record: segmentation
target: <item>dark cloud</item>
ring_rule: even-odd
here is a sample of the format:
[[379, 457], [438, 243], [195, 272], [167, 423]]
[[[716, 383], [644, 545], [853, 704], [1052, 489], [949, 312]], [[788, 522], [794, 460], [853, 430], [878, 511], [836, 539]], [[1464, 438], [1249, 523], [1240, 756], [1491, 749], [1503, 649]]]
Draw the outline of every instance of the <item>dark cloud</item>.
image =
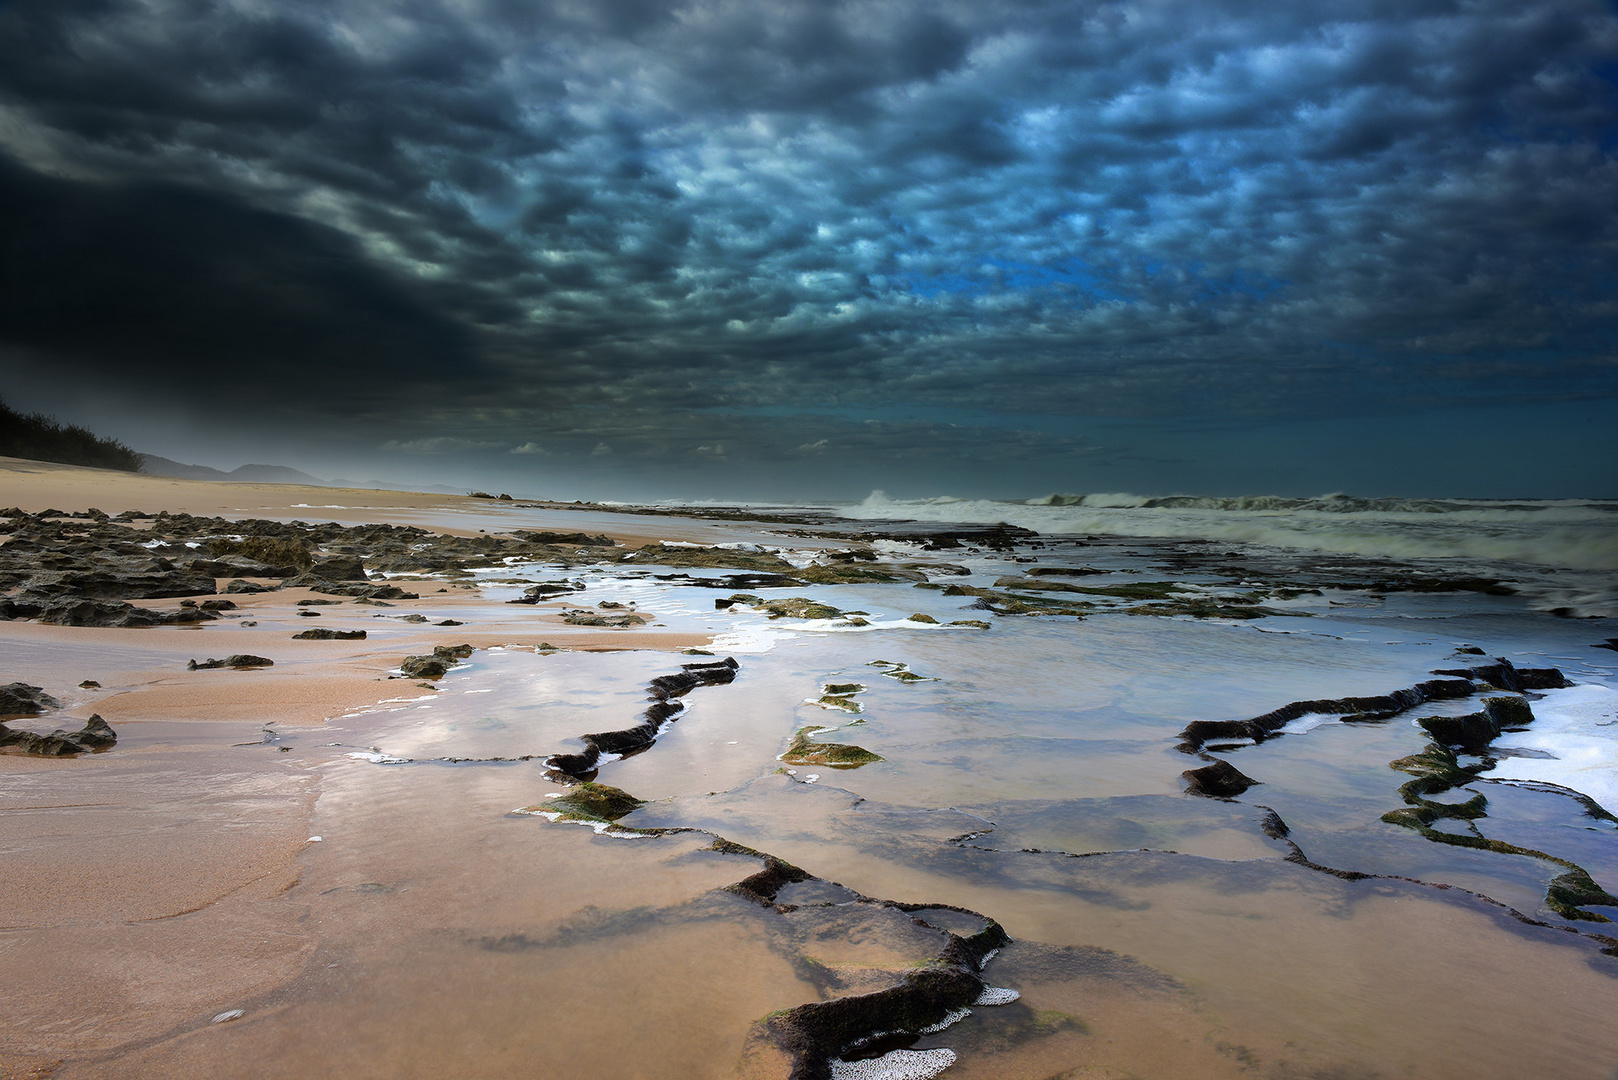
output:
[[109, 184], [60, 180], [25, 171], [0, 157], [0, 339], [123, 383], [151, 385], [166, 395], [260, 393], [276, 398], [316, 392], [332, 407], [350, 407], [379, 380], [419, 391], [421, 384], [478, 379], [485, 374], [466, 325], [434, 313], [419, 286], [402, 282], [362, 254], [345, 233], [288, 215], [256, 210], [194, 190], [159, 183]]
[[1315, 415], [1618, 396], [1614, 316], [1618, 19], [1598, 1], [1199, 3], [645, 2], [248, 3], [244, 0], [24, 0], [0, 8], [0, 183], [9, 287], [0, 307], [0, 341], [55, 358], [66, 378], [90, 365], [174, 381], [220, 359], [328, 378], [354, 393], [304, 410], [344, 415], [392, 454], [525, 451], [521, 458], [659, 458], [786, 468], [796, 448], [940, 465], [963, 449], [1013, 468], [970, 430], [858, 425], [862, 438], [816, 435], [828, 411], [968, 409], [992, 418], [995, 439], [1056, 462], [1091, 449], [1050, 418]]

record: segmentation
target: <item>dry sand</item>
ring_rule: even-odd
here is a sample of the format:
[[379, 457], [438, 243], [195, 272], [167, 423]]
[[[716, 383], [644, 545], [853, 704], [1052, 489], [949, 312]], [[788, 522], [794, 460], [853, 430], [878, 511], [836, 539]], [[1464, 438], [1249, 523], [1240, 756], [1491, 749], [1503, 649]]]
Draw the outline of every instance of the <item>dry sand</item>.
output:
[[[294, 753], [265, 742], [266, 726], [311, 730], [404, 694], [428, 693], [391, 674], [404, 657], [449, 644], [534, 646], [549, 641], [569, 650], [678, 649], [707, 644], [705, 637], [648, 630], [588, 630], [561, 624], [556, 605], [514, 607], [484, 600], [465, 586], [423, 583], [421, 601], [402, 602], [389, 616], [417, 612], [435, 621], [452, 615], [466, 625], [450, 627], [405, 623], [351, 603], [322, 607], [318, 618], [299, 616], [296, 601], [313, 595], [298, 589], [234, 597], [241, 609], [205, 626], [132, 629], [75, 628], [0, 621], [0, 682], [31, 682], [63, 700], [66, 709], [23, 727], [71, 726], [95, 712], [113, 724], [120, 738], [116, 753], [63, 760], [0, 754], [0, 987], [0, 1076], [218, 1075], [219, 1063], [185, 1065], [183, 1051], [152, 1071], [134, 1060], [187, 1036], [238, 1001], [265, 1002], [312, 975], [322, 936], [310, 923], [310, 900], [296, 892], [326, 777], [343, 756], [307, 738]], [[466, 497], [169, 479], [0, 458], [0, 507], [167, 511], [207, 515], [403, 523], [466, 534], [496, 525], [502, 507]], [[252, 670], [187, 670], [186, 662], [237, 653], [269, 656], [276, 666]], [[368, 630], [365, 641], [293, 641], [290, 634], [314, 626]], [[429, 856], [420, 833], [397, 842], [404, 862]], [[653, 535], [618, 529], [614, 538], [635, 545], [668, 536], [678, 528]], [[579, 529], [558, 509], [558, 527]]]

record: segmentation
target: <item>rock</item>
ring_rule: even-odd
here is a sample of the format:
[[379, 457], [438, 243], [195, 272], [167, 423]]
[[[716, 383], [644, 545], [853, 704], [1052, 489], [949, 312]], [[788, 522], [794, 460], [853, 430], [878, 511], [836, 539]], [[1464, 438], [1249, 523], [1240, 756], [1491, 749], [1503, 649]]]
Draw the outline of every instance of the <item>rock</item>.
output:
[[456, 646], [436, 646], [432, 654], [407, 657], [401, 664], [401, 672], [404, 676], [412, 678], [439, 679], [459, 660], [471, 656], [474, 647], [464, 644]]
[[938, 624], [938, 619], [924, 613], [914, 613], [906, 619], [909, 621], [924, 624]]
[[368, 580], [362, 561], [357, 555], [333, 555], [311, 566], [308, 573], [323, 580], [337, 582], [358, 581], [363, 582]]
[[1504, 690], [1515, 692], [1533, 690], [1563, 688], [1571, 685], [1557, 668], [1533, 669], [1518, 669], [1502, 656], [1494, 664], [1460, 669], [1436, 669], [1432, 674], [1471, 679]]
[[627, 628], [643, 625], [648, 621], [643, 617], [632, 613], [617, 615], [602, 615], [584, 611], [575, 611], [564, 614], [564, 622], [572, 625], [617, 628]]
[[577, 785], [559, 798], [553, 799], [533, 809], [557, 813], [561, 819], [594, 822], [613, 822], [640, 807], [644, 802], [617, 788], [602, 784], [587, 782]]
[[0, 717], [16, 717], [37, 715], [48, 709], [58, 709], [62, 707], [62, 702], [37, 687], [19, 681], [0, 687]]
[[210, 658], [200, 663], [193, 659], [188, 662], [187, 670], [196, 670], [226, 668], [239, 669], [273, 666], [273, 660], [249, 654], [235, 654], [223, 659]]
[[515, 538], [532, 543], [578, 547], [598, 546], [603, 547], [613, 547], [617, 544], [605, 535], [593, 535], [580, 532], [570, 533], [523, 531], [517, 531], [512, 534]]
[[99, 682], [92, 680], [85, 680], [78, 684], [81, 689], [97, 689], [101, 688], [101, 684]]
[[163, 559], [109, 556], [79, 561], [71, 569], [39, 572], [23, 583], [23, 593], [42, 599], [110, 599], [178, 597], [215, 594], [216, 590], [214, 577], [178, 569]]
[[1472, 694], [1472, 683], [1465, 679], [1427, 681], [1385, 695], [1336, 699], [1315, 699], [1291, 702], [1271, 712], [1245, 720], [1200, 720], [1191, 722], [1180, 733], [1181, 742], [1178, 748], [1187, 753], [1199, 752], [1207, 743], [1217, 740], [1247, 740], [1261, 742], [1293, 721], [1307, 714], [1333, 714], [1355, 721], [1388, 719], [1428, 701], [1462, 698]]
[[1593, 647], [1618, 651], [1618, 638], [1610, 638], [1601, 643]]
[[293, 634], [293, 640], [364, 640], [368, 633], [364, 630], [356, 630], [348, 631], [317, 628]]
[[959, 626], [987, 630], [991, 628], [991, 624], [985, 621], [979, 620], [954, 620], [946, 625], [953, 626]]
[[182, 624], [213, 620], [217, 617], [212, 612], [190, 609], [167, 613], [136, 607], [124, 601], [87, 599], [41, 602], [25, 599], [0, 600], [0, 618], [34, 618], [42, 623], [55, 625], [107, 627], [137, 627]]
[[270, 587], [244, 580], [238, 579], [229, 582], [222, 592], [232, 594], [253, 594], [273, 591]]
[[840, 609], [802, 597], [789, 598], [763, 601], [752, 604], [755, 608], [768, 612], [772, 619], [786, 617], [806, 619], [836, 619], [844, 614]]
[[1522, 727], [1532, 723], [1535, 719], [1527, 699], [1514, 697], [1487, 697], [1482, 700], [1484, 709], [1491, 719], [1503, 730], [1509, 728]]
[[1457, 746], [1469, 749], [1481, 749], [1500, 734], [1500, 724], [1486, 712], [1478, 712], [1459, 716], [1438, 716], [1418, 719], [1417, 723], [1437, 742], [1445, 746]]
[[[313, 560], [306, 543], [295, 535], [260, 535], [247, 536], [240, 540], [226, 539], [214, 539], [207, 542], [207, 550], [210, 555], [222, 561], [241, 559], [265, 569], [253, 572], [235, 571], [233, 575], [241, 577], [289, 577], [309, 569]], [[256, 524], [270, 528], [291, 528], [270, 523], [243, 522], [238, 525], [226, 525], [227, 528], [251, 527]]]
[[446, 627], [460, 626], [464, 625], [463, 621], [451, 619], [445, 619], [434, 623], [435, 626]]
[[1184, 771], [1181, 776], [1188, 782], [1187, 793], [1218, 798], [1234, 798], [1258, 782], [1243, 774], [1227, 761], [1219, 760], [1200, 768]]
[[582, 590], [585, 586], [569, 581], [560, 582], [540, 582], [525, 589], [523, 597], [508, 602], [514, 604], [536, 604], [560, 594]]
[[780, 759], [788, 764], [817, 765], [841, 769], [849, 769], [884, 760], [878, 755], [860, 746], [849, 744], [812, 742], [810, 736], [817, 732], [830, 729], [817, 726], [811, 726], [799, 730], [795, 735], [792, 743]]
[[1034, 576], [1084, 576], [1103, 575], [1109, 573], [1109, 571], [1086, 566], [1082, 567], [1051, 567], [1035, 566], [1028, 569], [1027, 574]]
[[320, 617], [320, 613], [310, 610], [304, 609], [296, 612], [297, 615], [303, 617]]
[[195, 573], [204, 574], [212, 578], [274, 577], [288, 576], [277, 572], [282, 569], [292, 569], [288, 567], [276, 567], [256, 560], [239, 557], [221, 559], [196, 558], [186, 564], [187, 569]]
[[418, 599], [419, 595], [392, 585], [363, 582], [331, 582], [308, 573], [283, 583], [289, 587], [308, 587], [316, 592], [328, 595], [338, 595], [370, 599], [389, 600]]
[[238, 607], [233, 601], [225, 599], [204, 600], [200, 605], [201, 610], [214, 612], [226, 610], [234, 610]]
[[60, 729], [46, 735], [14, 730], [0, 723], [0, 747], [13, 747], [33, 756], [65, 756], [107, 749], [116, 743], [116, 733], [99, 715], [93, 714], [81, 730], [75, 733]]
[[319, 606], [330, 606], [342, 604], [344, 601], [316, 598], [310, 598], [297, 601], [296, 606], [300, 607]]

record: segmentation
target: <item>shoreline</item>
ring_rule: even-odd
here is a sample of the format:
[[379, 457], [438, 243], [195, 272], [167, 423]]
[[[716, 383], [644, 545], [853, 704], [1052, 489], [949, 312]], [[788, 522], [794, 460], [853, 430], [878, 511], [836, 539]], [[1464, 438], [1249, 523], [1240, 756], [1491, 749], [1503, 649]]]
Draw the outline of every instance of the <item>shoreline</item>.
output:
[[[972, 1023], [869, 1050], [952, 1064], [949, 1076], [1049, 1077], [1076, 1060], [1161, 1075], [1245, 1076], [1247, 1059], [1220, 1050], [1222, 1025], [1237, 1025], [1253, 1059], [1422, 1067], [1420, 1027], [1356, 991], [1355, 963], [1377, 973], [1368, 990], [1409, 982], [1401, 1009], [1478, 969], [1524, 1045], [1584, 1037], [1589, 1010], [1610, 999], [1603, 928], [1535, 913], [1546, 875], [1473, 888], [1509, 854], [1452, 852], [1393, 825], [1366, 840], [1331, 826], [1347, 810], [1393, 811], [1373, 765], [1410, 752], [1412, 721], [1364, 723], [1361, 698], [1415, 685], [1434, 664], [1475, 669], [1467, 695], [1443, 715], [1478, 708], [1488, 661], [1424, 641], [1340, 673], [1309, 670], [1319, 648], [1346, 649], [1384, 606], [1436, 621], [1517, 602], [1463, 576], [1385, 590], [1373, 567], [1335, 567], [1330, 589], [1308, 588], [1309, 557], [1244, 556], [1177, 543], [1061, 541], [977, 527], [857, 546], [792, 536], [793, 562], [757, 546], [755, 524], [679, 522], [667, 533], [607, 532], [620, 546], [574, 547], [469, 528], [491, 511], [431, 496], [409, 541], [372, 526], [416, 524], [392, 492], [393, 521], [266, 528], [264, 538], [307, 538], [315, 573], [240, 578], [271, 590], [127, 600], [176, 617], [215, 597], [236, 605], [184, 626], [98, 627], [0, 621], [10, 680], [39, 686], [63, 707], [6, 724], [38, 732], [103, 715], [120, 736], [113, 751], [57, 760], [0, 753], [0, 812], [16, 831], [0, 877], [0, 973], [29, 1003], [0, 1029], [0, 1076], [243, 1075], [248, 1060], [286, 1076], [333, 1070], [374, 1077], [462, 1069], [457, 1030], [481, 1031], [480, 1071], [524, 1076], [538, 1053], [560, 1076], [641, 1075], [644, 1060], [693, 1076], [812, 1076], [882, 1017], [865, 1006], [853, 1028], [826, 1005], [894, 983], [912, 965], [956, 969], [955, 997], [1010, 985], [1028, 1004], [977, 1002]], [[1052, 766], [1030, 759], [1011, 788], [989, 780], [1011, 764], [989, 753], [981, 783], [939, 726], [973, 700], [978, 725], [1044, 704], [972, 670], [1016, 671], [1052, 649], [1093, 648], [1065, 693], [1083, 697], [1140, 678], [1128, 665], [1185, 642], [1255, 677], [1180, 675], [1200, 717], [1252, 716], [1181, 731], [1197, 745], [1176, 754], [1169, 726], [1148, 730], [1120, 799], [1074, 790], [1071, 805], [1032, 801]], [[83, 562], [79, 529], [113, 552], [131, 527], [174, 556], [171, 574], [247, 555], [212, 551], [213, 522], [81, 517], [22, 526]], [[1296, 1018], [1271, 1014], [1305, 985], [1256, 960], [1277, 945], [1332, 972], [1327, 980], [1392, 1032], [1377, 1053], [1331, 1024], [1324, 999]], [[1227, 761], [1261, 782], [1244, 801], [1179, 793], [1175, 772]], [[973, 917], [1012, 935], [999, 959], [940, 952], [936, 935], [985, 933]], [[1345, 803], [1317, 805], [1315, 756], [1358, 770]], [[717, 687], [676, 678], [726, 664], [716, 640], [755, 640]], [[446, 653], [439, 677], [402, 676], [401, 661], [466, 644], [470, 665]], [[518, 507], [543, 526], [582, 519], [606, 533], [598, 511]], [[273, 666], [188, 671], [188, 662], [241, 654], [268, 657]], [[631, 1038], [611, 1020], [623, 999], [656, 1012]], [[1509, 963], [1536, 969], [1523, 985], [1561, 987], [1535, 1003], [1513, 991]], [[974, 1003], [929, 993], [904, 1008], [929, 1013]], [[367, 634], [364, 640], [292, 641], [310, 627]], [[1127, 718], [1103, 729], [1081, 763], [1130, 731]], [[1519, 792], [1488, 784], [1503, 829]], [[1461, 1003], [1430, 999], [1429, 1009], [1466, 1031]], [[1449, 860], [1416, 874], [1399, 868], [1431, 849]], [[518, 1037], [516, 1002], [545, 1002]], [[1618, 861], [1580, 853], [1602, 884]], [[74, 478], [58, 495], [110, 483], [100, 475]], [[557, 805], [589, 829], [548, 826]], [[672, 532], [740, 545], [704, 550]], [[275, 493], [279, 510], [300, 510], [295, 489]], [[572, 746], [597, 747], [600, 759], [563, 759]], [[1581, 1063], [1618, 1048], [1591, 1038]], [[82, 990], [97, 979], [106, 1000], [87, 1007]], [[344, 561], [364, 549], [365, 580]], [[1179, 1023], [1202, 1034], [1163, 1042]], [[1562, 798], [1541, 790], [1537, 815]], [[85, 511], [59, 497], [41, 508]]]

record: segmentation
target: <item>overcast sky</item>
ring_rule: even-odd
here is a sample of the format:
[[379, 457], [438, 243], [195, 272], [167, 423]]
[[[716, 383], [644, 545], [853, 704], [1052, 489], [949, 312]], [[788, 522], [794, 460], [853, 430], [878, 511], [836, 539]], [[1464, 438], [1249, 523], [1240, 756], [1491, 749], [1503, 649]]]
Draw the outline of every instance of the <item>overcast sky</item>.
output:
[[292, 464], [323, 475], [432, 481], [563, 497], [858, 498], [868, 492], [1026, 497], [1052, 492], [1618, 495], [1618, 16], [1601, 0], [1333, 0], [1122, 3], [406, 0], [18, 0], [0, 4], [0, 397], [117, 435], [142, 450], [225, 468], [252, 461]]

